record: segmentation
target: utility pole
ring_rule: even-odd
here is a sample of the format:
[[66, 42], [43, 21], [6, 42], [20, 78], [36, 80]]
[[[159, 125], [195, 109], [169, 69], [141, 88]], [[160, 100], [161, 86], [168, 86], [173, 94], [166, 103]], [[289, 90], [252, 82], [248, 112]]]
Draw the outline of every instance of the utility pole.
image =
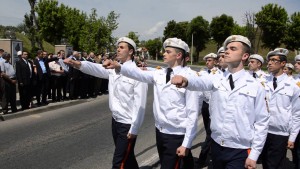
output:
[[191, 49], [191, 66], [193, 63], [193, 32], [192, 35], [192, 41], [190, 51]]

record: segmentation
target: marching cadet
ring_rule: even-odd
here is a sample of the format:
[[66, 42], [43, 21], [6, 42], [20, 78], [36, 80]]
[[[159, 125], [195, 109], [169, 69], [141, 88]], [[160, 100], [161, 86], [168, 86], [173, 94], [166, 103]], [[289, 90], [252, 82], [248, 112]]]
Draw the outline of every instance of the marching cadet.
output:
[[250, 54], [251, 43], [246, 37], [239, 35], [232, 35], [227, 38], [224, 43], [225, 51], [225, 55], [224, 59], [228, 66], [228, 74], [225, 76], [200, 76], [197, 78], [192, 77], [174, 76], [171, 81], [175, 85], [180, 88], [185, 87], [190, 90], [202, 90], [211, 91], [210, 110], [212, 138], [213, 140], [211, 146], [213, 168], [219, 169], [248, 168], [256, 168], [256, 161], [262, 150], [267, 134], [269, 117], [265, 102], [265, 93], [264, 89], [249, 73], [244, 70], [243, 65], [247, 60]]
[[165, 69], [160, 69], [153, 71], [144, 71], [138, 68], [130, 66], [128, 62], [121, 65], [115, 62], [111, 62], [107, 63], [107, 68], [114, 68], [119, 69], [121, 74], [137, 80], [149, 83], [154, 84], [154, 100], [153, 107], [156, 131], [156, 143], [162, 169], [172, 169], [177, 168], [180, 166], [185, 169], [190, 169], [194, 168], [193, 157], [191, 151], [192, 142], [195, 137], [197, 124], [198, 112], [198, 93], [184, 89], [179, 89], [174, 85], [171, 84], [169, 80], [174, 75], [180, 75], [196, 77], [196, 72], [192, 71], [189, 67], [184, 67], [186, 59], [186, 52], [188, 52], [188, 45], [180, 39], [174, 38], [167, 38], [163, 44], [165, 51], [163, 55], [164, 62], [168, 67]]
[[261, 69], [264, 62], [264, 60], [262, 56], [257, 54], [254, 54], [250, 55], [248, 62], [249, 61], [249, 63], [248, 63], [249, 71], [250, 75], [254, 77], [253, 78], [257, 79], [257, 81], [261, 83], [263, 85], [264, 85], [266, 81], [266, 77], [269, 75], [267, 74], [262, 70]]
[[291, 80], [295, 80], [293, 76], [294, 66], [290, 63], [286, 63], [285, 67], [283, 69], [283, 73], [285, 73]]
[[226, 64], [224, 60], [225, 54], [225, 52], [224, 47], [220, 47], [217, 53], [218, 62], [218, 66], [219, 70], [220, 70], [222, 71], [224, 76], [226, 76], [226, 74], [228, 71], [228, 67], [227, 62]]
[[[206, 136], [204, 144], [202, 145], [200, 155], [199, 153], [198, 163], [200, 167], [205, 165], [206, 161], [207, 161], [208, 155], [210, 151], [211, 139], [210, 121], [209, 108], [209, 102], [211, 95], [210, 91], [202, 91], [204, 92], [199, 92], [200, 94], [200, 99], [198, 100], [202, 101], [201, 108], [202, 117], [206, 133]], [[217, 55], [213, 53], [208, 53], [203, 59], [206, 63], [206, 68], [198, 73], [201, 77], [204, 74], [212, 75], [219, 74], [223, 74], [223, 72], [221, 71], [216, 67], [217, 63]]]
[[267, 82], [265, 86], [266, 94], [266, 98], [269, 110], [270, 117], [268, 135], [263, 149], [262, 156], [262, 163], [264, 169], [278, 169], [283, 167], [282, 163], [286, 155], [287, 148], [292, 149], [294, 148], [294, 143], [299, 131], [300, 123], [300, 106], [299, 102], [300, 90], [298, 86], [296, 86], [295, 82], [289, 78], [284, 72], [283, 74], [283, 69], [286, 63], [287, 59], [288, 50], [283, 48], [277, 48], [273, 51], [270, 51], [267, 55], [268, 65], [268, 69], [271, 74], [267, 79]]
[[[295, 165], [295, 169], [299, 169], [300, 167], [300, 132], [299, 130], [298, 135], [295, 141], [294, 145], [294, 149], [292, 149], [293, 161]], [[295, 70], [298, 74], [294, 77], [296, 82], [296, 84], [299, 88], [300, 86], [300, 55], [296, 55], [298, 56], [295, 56], [295, 64], [294, 66]]]
[[[75, 61], [71, 59], [65, 59], [64, 62], [73, 66], [80, 70], [84, 73], [101, 78], [109, 79], [109, 106], [112, 113], [112, 133], [115, 146], [115, 150], [113, 158], [113, 169], [118, 169], [122, 168], [129, 169], [139, 169], [134, 153], [134, 149], [138, 132], [138, 130], [143, 122], [145, 111], [147, 91], [148, 87], [146, 83], [139, 82], [130, 78], [126, 77], [121, 74], [116, 74], [115, 70], [108, 70], [103, 67], [102, 64], [93, 63], [88, 61]], [[129, 67], [137, 67], [133, 59], [136, 49], [136, 45], [134, 41], [126, 37], [121, 37], [117, 42], [118, 46], [117, 51], [117, 59], [122, 63], [127, 63]]]

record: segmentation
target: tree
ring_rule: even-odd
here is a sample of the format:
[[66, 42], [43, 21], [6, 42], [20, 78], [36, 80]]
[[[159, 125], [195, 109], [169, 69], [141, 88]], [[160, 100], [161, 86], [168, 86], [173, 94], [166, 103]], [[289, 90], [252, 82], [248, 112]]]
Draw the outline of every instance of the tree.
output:
[[[35, 15], [35, 12], [36, 0], [28, 0], [31, 9], [30, 14], [31, 25], [27, 25], [30, 26], [35, 30], [32, 30], [32, 35], [35, 40], [34, 43], [35, 41], [37, 43], [38, 47], [38, 48], [43, 50], [42, 41], [40, 35], [39, 29], [39, 25], [37, 19]], [[34, 44], [32, 47], [33, 50], [35, 46], [35, 43]]]
[[38, 15], [38, 19], [40, 30], [41, 37], [48, 42], [52, 44], [60, 44], [62, 37], [63, 39], [63, 34], [65, 30], [64, 17], [65, 19], [64, 11], [60, 10], [58, 5], [58, 1], [56, 0], [40, 0], [36, 7], [36, 11]]
[[135, 42], [138, 47], [140, 42], [139, 40], [139, 36], [135, 33], [136, 32], [130, 31], [127, 36], [127, 37], [131, 39]]
[[288, 23], [287, 28], [286, 37], [284, 38], [284, 42], [287, 48], [291, 50], [299, 50], [300, 46], [300, 12], [296, 12], [292, 14]]
[[210, 25], [210, 31], [211, 35], [213, 38], [217, 43], [217, 48], [219, 48], [225, 40], [226, 38], [232, 34], [232, 31], [234, 27], [234, 22], [232, 17], [224, 14], [222, 14], [222, 15], [218, 17], [214, 17], [211, 22]]
[[[195, 55], [193, 56], [192, 56], [194, 61], [197, 62], [198, 62], [199, 57], [198, 59], [199, 52], [205, 49], [205, 44], [209, 41], [210, 37], [209, 32], [209, 22], [206, 20], [201, 16], [196, 16], [198, 17], [193, 18], [189, 24], [188, 27], [187, 34], [188, 44], [191, 45], [192, 35], [193, 33], [193, 38], [194, 42], [193, 43], [196, 50]], [[194, 56], [196, 55], [196, 57]]]
[[181, 22], [176, 23], [173, 19], [172, 21], [168, 22], [167, 26], [165, 28], [164, 32], [164, 36], [163, 40], [166, 40], [168, 38], [172, 38], [176, 37], [184, 41], [187, 41], [186, 30], [187, 32], [188, 23], [187, 21]]
[[152, 39], [148, 40], [145, 44], [146, 49], [147, 48], [150, 55], [151, 56], [155, 56], [150, 58], [155, 58], [153, 57], [157, 58], [158, 57], [162, 47], [162, 43], [161, 38], [154, 38], [156, 39]]
[[252, 50], [256, 52], [254, 53], [258, 53], [260, 39], [261, 35], [261, 30], [258, 38], [257, 47], [255, 46], [256, 42], [256, 36], [259, 30], [259, 28], [260, 27], [256, 26], [255, 19], [255, 13], [247, 12], [245, 14], [246, 25], [245, 28], [245, 35], [250, 41], [252, 45]]
[[268, 4], [264, 6], [263, 6], [261, 11], [259, 12], [255, 15], [256, 19], [255, 18], [256, 23], [258, 26], [262, 31], [262, 37], [263, 47], [271, 49], [273, 49], [281, 45], [282, 42], [285, 36], [286, 26], [288, 19], [288, 15], [285, 9], [281, 7], [276, 4]]

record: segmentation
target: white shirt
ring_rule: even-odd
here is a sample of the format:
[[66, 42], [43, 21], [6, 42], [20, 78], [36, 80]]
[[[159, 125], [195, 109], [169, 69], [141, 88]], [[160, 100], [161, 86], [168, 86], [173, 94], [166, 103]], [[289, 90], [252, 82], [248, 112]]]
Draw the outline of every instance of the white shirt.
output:
[[[63, 74], [61, 73], [56, 73], [62, 70], [62, 67], [58, 61], [53, 61], [49, 63], [49, 69], [51, 70], [51, 75], [57, 76], [61, 76]], [[52, 72], [53, 71], [58, 71], [56, 72]]]
[[188, 77], [188, 85], [187, 89], [194, 90], [211, 90], [211, 97], [209, 109], [210, 113], [211, 123], [212, 139], [222, 146], [227, 147], [241, 149], [246, 149], [251, 148], [251, 151], [248, 157], [253, 160], [257, 160], [263, 148], [266, 139], [268, 128], [269, 117], [266, 106], [264, 88], [248, 73], [243, 69], [238, 72], [232, 74], [235, 88], [231, 90], [228, 79], [230, 72], [225, 76], [201, 76], [198, 78], [192, 78]]
[[3, 65], [4, 69], [4, 73], [10, 78], [15, 78], [16, 76], [15, 70], [14, 69], [12, 65], [8, 62], [4, 62]]
[[[132, 68], [127, 62], [122, 65], [121, 69], [121, 73], [131, 78], [148, 83], [154, 84], [154, 97], [153, 108], [156, 128], [161, 132], [167, 134], [180, 135], [184, 135], [184, 139], [182, 145], [187, 148], [191, 147], [193, 139], [195, 138], [197, 126], [198, 110], [199, 110], [198, 103], [198, 92], [189, 91], [182, 88], [180, 89], [170, 83], [170, 81], [166, 84], [166, 69], [158, 69], [154, 71], [143, 71], [138, 68]], [[174, 74], [196, 77], [196, 72], [191, 70], [187, 67], [178, 66], [173, 68], [171, 79]]]
[[[108, 84], [109, 92], [109, 106], [112, 113], [112, 117], [118, 122], [127, 124], [131, 124], [131, 128], [128, 132], [136, 135], [138, 132], [138, 130], [142, 123], [144, 118], [146, 102], [148, 86], [147, 84], [131, 79], [120, 74], [116, 74], [114, 70], [109, 69], [105, 69], [101, 64], [94, 63], [87, 61], [81, 61], [81, 66], [80, 70], [84, 73], [97, 77], [102, 78], [109, 79], [109, 86]], [[136, 67], [135, 63], [131, 61], [127, 61], [130, 67]]]
[[266, 96], [268, 104], [270, 116], [269, 128], [268, 132], [276, 135], [289, 136], [289, 141], [294, 142], [298, 134], [300, 126], [300, 88], [296, 85], [294, 80], [290, 79], [285, 73], [277, 77], [277, 87], [274, 91], [273, 84], [273, 76], [267, 77], [267, 82], [265, 87], [266, 91]]

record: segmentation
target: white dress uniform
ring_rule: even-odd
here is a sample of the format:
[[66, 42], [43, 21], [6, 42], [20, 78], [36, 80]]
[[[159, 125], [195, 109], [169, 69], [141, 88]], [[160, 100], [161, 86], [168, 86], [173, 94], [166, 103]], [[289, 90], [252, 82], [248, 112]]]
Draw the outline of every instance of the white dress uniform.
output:
[[[184, 139], [181, 145], [187, 148], [191, 148], [193, 139], [195, 138], [197, 125], [198, 111], [198, 92], [189, 91], [183, 88], [180, 89], [170, 83], [170, 80], [166, 85], [166, 69], [158, 69], [155, 71], [143, 71], [138, 68], [134, 68], [126, 61], [121, 67], [121, 71], [120, 73], [128, 77], [147, 83], [154, 84], [154, 99], [153, 108], [156, 128], [162, 133], [176, 135], [184, 135]], [[173, 75], [179, 75], [196, 77], [196, 73], [188, 68], [186, 67], [178, 66], [173, 68]]]
[[[129, 133], [137, 135], [138, 130], [142, 123], [144, 118], [148, 85], [144, 83], [134, 80], [120, 74], [116, 74], [114, 69], [106, 69], [100, 64], [93, 63], [88, 61], [82, 61], [80, 69], [83, 73], [86, 73], [93, 76], [101, 78], [109, 79], [109, 107], [112, 112], [113, 118], [118, 122], [127, 124], [131, 124], [131, 129], [130, 127]], [[136, 63], [128, 60], [127, 64], [131, 67], [136, 67]]]
[[231, 90], [228, 79], [230, 73], [226, 73], [226, 76], [202, 76], [198, 78], [192, 78], [188, 77], [188, 84], [187, 89], [192, 90], [200, 90], [212, 91], [211, 94], [210, 106], [209, 108], [211, 120], [212, 139], [221, 146], [238, 149], [247, 149], [251, 148], [251, 151], [248, 157], [249, 158], [256, 161], [261, 153], [267, 135], [269, 118], [265, 101], [265, 93], [264, 88], [248, 73], [243, 69], [233, 74], [232, 73], [235, 89]]
[[295, 142], [295, 140], [299, 131], [300, 125], [300, 97], [299, 99], [300, 93], [300, 88], [295, 84], [294, 80], [290, 79], [285, 73], [277, 77], [277, 87], [274, 91], [273, 84], [273, 76], [267, 77], [267, 82], [265, 87], [266, 93], [266, 97], [269, 109], [270, 117], [269, 128], [268, 132], [272, 134], [285, 136], [289, 136], [289, 141]]
[[[262, 70], [258, 70], [256, 73], [255, 71], [256, 75], [256, 80], [262, 84], [264, 86], [265, 86], [266, 80], [266, 78], [270, 76], [270, 75], [266, 73]], [[249, 73], [252, 77], [253, 75], [253, 71], [249, 71]]]

